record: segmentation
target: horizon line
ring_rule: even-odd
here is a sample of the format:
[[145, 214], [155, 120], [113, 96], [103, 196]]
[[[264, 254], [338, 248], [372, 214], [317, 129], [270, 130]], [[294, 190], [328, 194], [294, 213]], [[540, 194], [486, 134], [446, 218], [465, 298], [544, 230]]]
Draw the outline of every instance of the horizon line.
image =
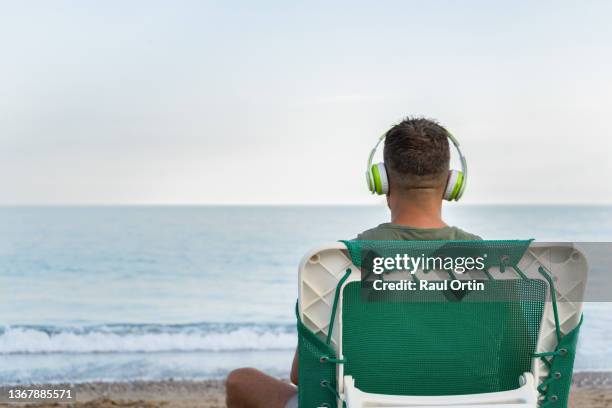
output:
[[[23, 207], [377, 207], [382, 206], [382, 203], [377, 203], [28, 203], [0, 204], [0, 208]], [[473, 206], [555, 206], [559, 207], [566, 206], [597, 207], [607, 207], [612, 206], [612, 203], [582, 203], [578, 202], [574, 203], [562, 203], [554, 202], [510, 203], [492, 202], [490, 203], [461, 203], [460, 207]]]

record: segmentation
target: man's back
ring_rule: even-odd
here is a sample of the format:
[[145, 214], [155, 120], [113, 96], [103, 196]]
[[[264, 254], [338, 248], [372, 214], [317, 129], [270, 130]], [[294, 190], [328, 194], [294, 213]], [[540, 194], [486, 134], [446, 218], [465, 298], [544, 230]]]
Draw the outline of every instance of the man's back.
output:
[[426, 241], [435, 240], [481, 240], [479, 236], [469, 233], [457, 227], [451, 226], [447, 226], [439, 228], [417, 228], [401, 225], [389, 223], [383, 223], [376, 227], [365, 231], [357, 236], [357, 240], [422, 240]]

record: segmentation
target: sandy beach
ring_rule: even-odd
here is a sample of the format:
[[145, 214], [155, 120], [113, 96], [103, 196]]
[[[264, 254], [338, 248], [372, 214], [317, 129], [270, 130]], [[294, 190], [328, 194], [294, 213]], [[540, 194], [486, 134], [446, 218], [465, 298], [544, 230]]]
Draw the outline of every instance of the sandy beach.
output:
[[[102, 383], [90, 383], [74, 385], [77, 396], [77, 403], [58, 403], [16, 404], [0, 403], [0, 407], [29, 407], [46, 408], [50, 407], [107, 408], [123, 407], [140, 408], [225, 408], [223, 380], [195, 381], [170, 381], [150, 382]], [[612, 408], [612, 373], [589, 372], [591, 373], [576, 373], [572, 390], [570, 408]], [[7, 387], [0, 387], [0, 392], [4, 395]]]

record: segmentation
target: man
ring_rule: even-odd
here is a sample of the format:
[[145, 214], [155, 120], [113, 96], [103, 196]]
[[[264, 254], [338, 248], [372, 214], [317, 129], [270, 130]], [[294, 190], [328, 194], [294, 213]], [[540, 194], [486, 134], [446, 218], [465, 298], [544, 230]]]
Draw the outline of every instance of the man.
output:
[[[387, 204], [391, 213], [391, 222], [381, 224], [358, 235], [357, 239], [364, 240], [479, 240], [478, 236], [466, 232], [456, 227], [448, 226], [442, 219], [442, 201], [449, 179], [450, 152], [448, 131], [434, 121], [423, 118], [407, 118], [390, 129], [386, 134], [384, 148], [384, 165], [388, 178]], [[226, 381], [228, 408], [297, 408], [298, 362], [296, 351], [291, 370], [291, 381], [294, 385], [286, 383], [252, 368], [242, 368], [231, 372]]]

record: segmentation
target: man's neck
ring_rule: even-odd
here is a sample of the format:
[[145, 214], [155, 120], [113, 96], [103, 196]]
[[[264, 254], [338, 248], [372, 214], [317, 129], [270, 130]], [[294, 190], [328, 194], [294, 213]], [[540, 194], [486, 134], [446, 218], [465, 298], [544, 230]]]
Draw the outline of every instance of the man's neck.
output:
[[391, 222], [394, 224], [419, 228], [441, 228], [447, 226], [442, 219], [441, 212], [442, 203], [439, 195], [435, 192], [430, 193], [420, 190], [418, 194], [411, 195], [397, 199], [389, 199], [389, 207], [391, 211]]

